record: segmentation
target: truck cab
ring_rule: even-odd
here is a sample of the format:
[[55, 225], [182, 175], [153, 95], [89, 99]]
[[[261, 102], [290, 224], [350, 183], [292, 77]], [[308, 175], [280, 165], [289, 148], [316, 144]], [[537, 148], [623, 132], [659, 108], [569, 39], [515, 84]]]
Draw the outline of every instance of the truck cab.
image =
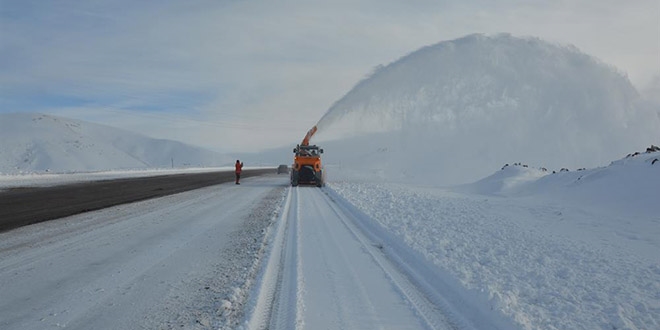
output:
[[298, 145], [293, 149], [294, 155], [294, 162], [291, 169], [291, 186], [297, 186], [303, 184], [315, 185], [321, 188], [324, 184], [323, 170], [321, 160], [322, 149], [315, 145]]

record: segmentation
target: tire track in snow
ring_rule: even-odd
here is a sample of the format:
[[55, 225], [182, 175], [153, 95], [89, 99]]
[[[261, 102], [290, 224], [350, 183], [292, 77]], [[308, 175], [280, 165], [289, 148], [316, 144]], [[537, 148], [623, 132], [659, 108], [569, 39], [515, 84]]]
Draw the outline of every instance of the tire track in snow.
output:
[[[327, 240], [321, 240], [320, 244], [324, 245], [322, 251], [324, 252], [323, 259], [326, 269], [336, 269], [340, 267], [345, 269], [348, 274], [346, 274], [350, 282], [355, 284], [357, 290], [353, 291], [357, 304], [362, 306], [366, 309], [365, 314], [371, 319], [377, 319], [377, 313], [375, 308], [363, 283], [364, 279], [351, 267], [351, 261], [348, 253], [341, 244], [341, 239], [338, 238], [335, 233], [336, 228], [332, 228], [326, 221], [327, 219], [322, 219], [319, 221], [313, 221], [318, 230], [315, 232], [322, 233], [326, 236]], [[349, 318], [342, 318], [342, 316], [350, 314], [351, 308], [346, 302], [340, 299], [341, 293], [338, 287], [341, 286], [341, 279], [337, 278], [335, 271], [330, 273], [328, 285], [332, 286], [333, 297], [333, 305], [335, 305], [338, 328], [343, 329], [358, 329], [361, 327]], [[317, 199], [312, 200], [316, 214], [323, 214], [322, 210], [328, 201]], [[334, 267], [329, 261], [334, 260]], [[380, 328], [378, 325], [374, 325]]]
[[289, 188], [281, 217], [275, 226], [269, 252], [253, 295], [254, 306], [245, 325], [247, 329], [312, 329], [321, 328], [354, 329], [431, 329], [438, 330], [471, 329], [458, 322], [452, 322], [446, 315], [446, 309], [440, 307], [426, 295], [435, 295], [408, 278], [409, 274], [383, 252], [382, 247], [374, 243], [374, 233], [364, 233], [355, 223], [361, 215], [354, 213], [328, 196], [325, 189], [306, 187]]
[[425, 325], [430, 329], [458, 329], [458, 326], [452, 322], [447, 318], [442, 310], [426, 297], [426, 294], [422, 291], [403, 273], [382, 253], [382, 245], [377, 243], [371, 242], [353, 222], [360, 216], [353, 214], [348, 210], [341, 208], [327, 195], [323, 193], [323, 197], [334, 213], [344, 226], [363, 247], [365, 251], [369, 254], [391, 281], [392, 283], [400, 293], [409, 303], [411, 307], [420, 318], [424, 320]]
[[299, 271], [300, 267], [298, 245], [299, 247], [298, 232], [300, 214], [299, 207], [300, 203], [298, 193], [298, 187], [292, 188], [290, 192], [293, 201], [289, 206], [286, 233], [285, 231], [284, 254], [280, 262], [280, 269], [278, 279], [278, 284], [272, 310], [269, 329], [278, 330], [284, 330], [299, 329], [303, 327], [298, 315], [299, 305], [302, 301], [299, 297], [298, 292], [299, 287], [298, 283]]
[[[265, 264], [263, 272], [259, 277], [254, 306], [247, 323], [247, 329], [302, 329], [302, 321], [297, 310], [302, 309], [298, 282], [303, 280], [298, 278], [300, 266], [298, 255], [298, 223], [299, 213], [298, 209], [299, 201], [297, 189], [290, 186], [281, 217], [278, 222], [272, 240], [270, 252]], [[290, 306], [296, 306], [292, 310]], [[295, 268], [290, 266], [295, 264]]]
[[459, 281], [444, 270], [439, 268], [383, 226], [376, 220], [363, 213], [360, 209], [346, 200], [331, 188], [324, 188], [327, 198], [334, 201], [334, 205], [350, 216], [351, 223], [366, 239], [379, 247], [381, 253], [399, 273], [404, 274], [408, 281], [445, 315], [450, 324], [457, 329], [478, 329], [501, 330], [519, 328], [510, 320], [503, 317], [489, 307], [474, 301], [470, 292], [464, 292], [464, 288]]

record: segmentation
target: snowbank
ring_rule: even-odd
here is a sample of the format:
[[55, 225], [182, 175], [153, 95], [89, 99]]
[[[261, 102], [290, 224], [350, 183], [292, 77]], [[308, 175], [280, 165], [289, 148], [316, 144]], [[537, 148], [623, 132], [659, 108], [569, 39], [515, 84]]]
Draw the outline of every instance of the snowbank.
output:
[[506, 166], [494, 174], [474, 183], [455, 187], [454, 191], [489, 195], [512, 196], [536, 196], [575, 205], [587, 205], [615, 212], [619, 211], [629, 214], [650, 214], [658, 209], [660, 178], [660, 152], [654, 151], [653, 146], [647, 149], [651, 152], [636, 152], [612, 163], [608, 166], [588, 169], [550, 171], [519, 165]]
[[[514, 198], [486, 198], [473, 195], [463, 195], [437, 189], [363, 183], [338, 183], [329, 186], [419, 252], [425, 255], [427, 259], [456, 277], [464, 287], [466, 297], [480, 293], [484, 304], [507, 315], [524, 329], [651, 329], [660, 326], [660, 263], [656, 254], [660, 247], [659, 212], [635, 219], [634, 223], [624, 218], [593, 213], [583, 209]], [[617, 223], [627, 221], [625, 232]], [[593, 232], [602, 225], [607, 229]], [[636, 246], [628, 245], [633, 240]]]
[[[81, 182], [108, 180], [124, 178], [149, 177], [154, 176], [178, 174], [222, 171], [234, 171], [234, 166], [230, 167], [187, 168], [183, 169], [153, 169], [131, 170], [121, 170], [90, 172], [56, 173], [32, 173], [28, 174], [0, 175], [0, 190], [5, 189], [21, 187], [51, 186]], [[265, 167], [245, 167], [244, 170], [272, 168], [267, 166]]]
[[508, 316], [523, 329], [660, 329], [660, 210], [658, 206], [660, 193], [660, 152], [631, 155], [602, 168], [554, 173], [517, 165], [507, 166], [493, 175], [470, 185], [464, 185], [453, 190], [406, 185], [346, 182], [339, 181], [328, 184], [331, 188], [397, 237], [425, 256], [428, 260], [458, 279], [467, 298], [477, 295], [484, 306], [495, 309]]

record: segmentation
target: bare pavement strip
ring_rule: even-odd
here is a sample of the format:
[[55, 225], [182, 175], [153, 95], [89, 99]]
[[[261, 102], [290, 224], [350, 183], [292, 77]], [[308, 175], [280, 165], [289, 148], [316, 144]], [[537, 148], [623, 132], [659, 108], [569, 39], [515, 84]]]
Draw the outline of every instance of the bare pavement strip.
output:
[[[182, 192], [231, 181], [236, 178], [232, 170], [221, 172], [211, 172], [169, 175], [97, 181], [45, 187], [37, 187], [15, 188], [0, 192], [0, 233], [23, 226], [108, 207]], [[245, 169], [241, 176], [246, 177], [275, 173], [274, 167], [265, 169]]]

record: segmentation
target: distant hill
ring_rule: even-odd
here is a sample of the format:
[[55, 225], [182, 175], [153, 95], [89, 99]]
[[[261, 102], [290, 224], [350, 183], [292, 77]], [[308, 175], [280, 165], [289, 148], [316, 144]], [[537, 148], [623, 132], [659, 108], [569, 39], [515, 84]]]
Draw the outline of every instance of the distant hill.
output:
[[553, 44], [537, 38], [522, 38], [501, 34], [493, 36], [472, 35], [422, 48], [388, 65], [379, 67], [333, 105], [319, 123], [319, 130], [314, 142], [325, 145], [334, 139], [338, 149], [326, 151], [327, 161], [352, 170], [360, 170], [386, 179], [393, 178], [409, 182], [451, 184], [470, 182], [484, 176], [511, 160], [557, 168], [597, 167], [620, 157], [629, 151], [660, 141], [660, 119], [657, 109], [651, 109], [623, 73], [571, 46]]
[[0, 114], [0, 173], [9, 174], [46, 171], [60, 172], [98, 171], [115, 169], [168, 168], [172, 166], [172, 159], [175, 167], [216, 166], [231, 163], [230, 159], [213, 152], [174, 141], [155, 139], [120, 129], [51, 115], [17, 113], [15, 114]]

